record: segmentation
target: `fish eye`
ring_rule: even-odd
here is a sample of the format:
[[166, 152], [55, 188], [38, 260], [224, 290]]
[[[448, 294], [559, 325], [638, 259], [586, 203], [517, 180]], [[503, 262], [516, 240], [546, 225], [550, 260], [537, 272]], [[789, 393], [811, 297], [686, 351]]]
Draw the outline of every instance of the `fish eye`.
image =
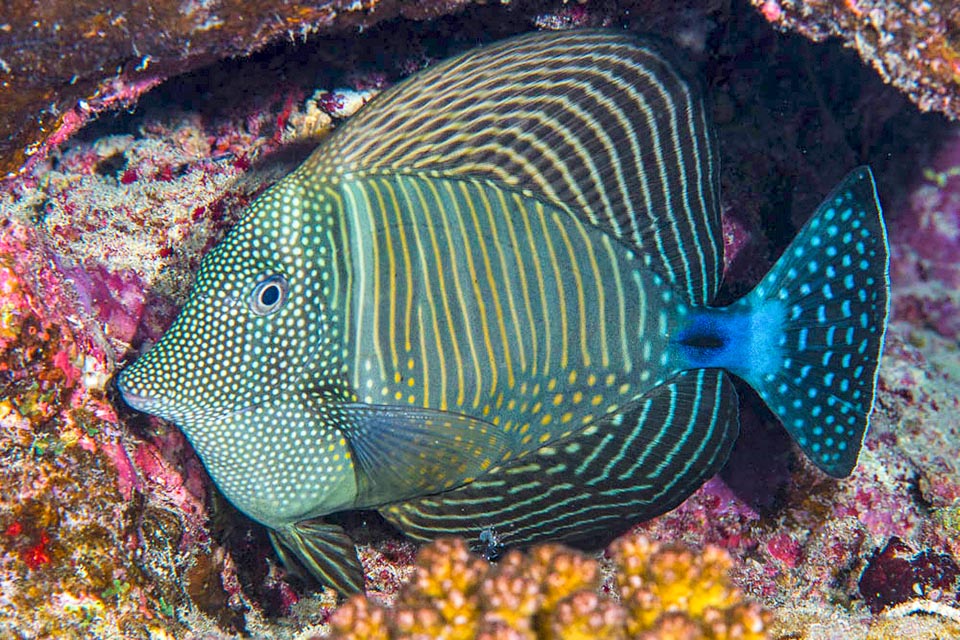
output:
[[275, 273], [259, 280], [251, 292], [249, 300], [249, 307], [254, 314], [261, 316], [270, 314], [280, 308], [286, 299], [288, 284], [284, 276]]

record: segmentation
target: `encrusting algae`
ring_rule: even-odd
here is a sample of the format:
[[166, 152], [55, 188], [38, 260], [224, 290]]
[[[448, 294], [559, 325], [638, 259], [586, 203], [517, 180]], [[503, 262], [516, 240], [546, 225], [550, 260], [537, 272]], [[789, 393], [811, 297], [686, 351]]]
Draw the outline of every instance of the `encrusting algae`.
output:
[[362, 595], [354, 595], [330, 618], [331, 637], [339, 640], [364, 639], [390, 640], [424, 638], [462, 640], [511, 638], [519, 640], [658, 639], [760, 640], [767, 637], [772, 615], [755, 603], [747, 601], [728, 576], [733, 562], [726, 550], [709, 545], [699, 554], [685, 547], [657, 543], [635, 533], [619, 539], [607, 549], [615, 567], [615, 588], [605, 593], [599, 561], [559, 544], [537, 545], [527, 552], [511, 551], [495, 566], [470, 553], [463, 539], [440, 539], [423, 548], [416, 561], [417, 571], [411, 582], [404, 587], [393, 610], [375, 604]]
[[109, 453], [119, 448], [113, 424], [116, 420], [105, 406], [102, 392], [92, 388], [91, 373], [78, 367], [84, 348], [65, 321], [54, 322], [44, 311], [39, 298], [21, 272], [13, 250], [20, 239], [10, 233], [0, 243], [0, 573], [3, 585], [0, 606], [0, 637], [37, 638], [140, 637], [162, 633], [174, 626], [162, 612], [144, 603], [154, 589], [136, 564], [130, 544], [137, 515], [136, 501], [125, 498]]

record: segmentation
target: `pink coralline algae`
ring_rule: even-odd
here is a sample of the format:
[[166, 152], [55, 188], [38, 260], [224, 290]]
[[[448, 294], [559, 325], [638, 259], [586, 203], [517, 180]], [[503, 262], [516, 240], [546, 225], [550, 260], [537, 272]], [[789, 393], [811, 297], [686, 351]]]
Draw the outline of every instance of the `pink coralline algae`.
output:
[[788, 534], [784, 533], [772, 537], [766, 544], [766, 550], [771, 556], [788, 567], [793, 568], [797, 566], [802, 558], [800, 543]]

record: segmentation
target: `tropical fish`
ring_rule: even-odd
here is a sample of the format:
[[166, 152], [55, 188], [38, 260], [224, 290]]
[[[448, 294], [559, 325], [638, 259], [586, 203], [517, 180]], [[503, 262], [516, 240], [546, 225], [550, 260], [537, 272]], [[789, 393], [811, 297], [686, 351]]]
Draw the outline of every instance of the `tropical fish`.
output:
[[120, 375], [117, 383], [128, 405], [179, 424], [218, 487], [239, 510], [269, 528], [277, 553], [345, 593], [362, 589], [363, 575], [350, 537], [322, 516], [351, 509], [374, 509], [417, 540], [458, 533], [479, 546], [514, 545], [544, 540], [595, 541], [676, 506], [722, 467], [739, 431], [734, 375], [752, 385], [811, 461], [830, 476], [843, 477], [855, 467], [872, 407], [888, 308], [887, 245], [871, 170], [856, 168], [826, 199], [754, 291], [726, 308], [712, 307], [722, 278], [717, 149], [702, 94], [661, 46], [620, 31], [576, 31], [521, 36], [471, 51], [430, 68], [383, 93], [320, 146], [304, 164], [257, 199], [243, 218], [204, 259], [188, 301], [163, 339]]

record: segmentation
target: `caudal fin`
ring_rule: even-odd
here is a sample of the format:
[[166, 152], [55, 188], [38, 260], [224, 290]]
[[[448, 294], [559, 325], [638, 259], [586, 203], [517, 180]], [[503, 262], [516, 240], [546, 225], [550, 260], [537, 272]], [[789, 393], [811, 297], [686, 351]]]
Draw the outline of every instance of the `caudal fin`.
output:
[[872, 172], [865, 166], [850, 173], [822, 203], [763, 281], [742, 301], [762, 323], [755, 322], [753, 330], [767, 333], [770, 348], [764, 365], [740, 375], [753, 385], [802, 449], [819, 468], [834, 477], [845, 477], [855, 467], [873, 406], [880, 354], [883, 348], [888, 311], [888, 245]]

